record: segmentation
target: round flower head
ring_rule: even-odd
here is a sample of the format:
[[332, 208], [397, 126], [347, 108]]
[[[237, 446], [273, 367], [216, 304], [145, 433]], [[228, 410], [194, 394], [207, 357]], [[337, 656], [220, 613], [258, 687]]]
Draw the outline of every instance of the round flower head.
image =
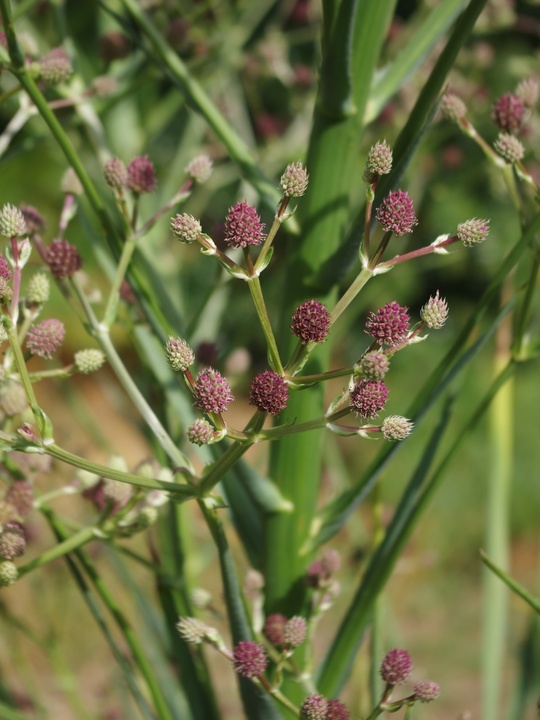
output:
[[26, 291], [26, 298], [28, 303], [42, 304], [46, 303], [50, 295], [50, 284], [48, 276], [42, 272], [37, 272], [30, 279]]
[[285, 197], [300, 197], [304, 195], [308, 186], [309, 176], [306, 169], [305, 169], [300, 161], [287, 166], [280, 180], [280, 186], [279, 186]]
[[197, 419], [187, 428], [187, 436], [190, 443], [200, 446], [212, 443], [214, 439], [214, 429], [210, 423], [204, 419]]
[[408, 652], [402, 649], [392, 649], [383, 659], [380, 670], [381, 677], [388, 685], [395, 685], [403, 683], [408, 679], [412, 672], [413, 667], [411, 658]]
[[398, 237], [410, 232], [414, 226], [419, 224], [414, 212], [413, 202], [407, 192], [400, 190], [395, 191], [391, 191], [387, 197], [383, 200], [376, 212], [376, 217], [385, 232], [392, 232]]
[[332, 699], [328, 701], [328, 708], [325, 720], [350, 720], [350, 713], [346, 706], [340, 701], [336, 699]]
[[458, 225], [457, 232], [457, 236], [467, 248], [472, 246], [482, 242], [486, 239], [489, 233], [489, 220], [474, 218]]
[[353, 413], [364, 418], [374, 418], [383, 409], [388, 397], [388, 388], [383, 381], [360, 379], [350, 392], [350, 407]]
[[416, 683], [414, 686], [414, 699], [423, 703], [427, 703], [437, 699], [440, 693], [440, 687], [437, 682], [430, 680], [424, 680]]
[[294, 335], [299, 338], [304, 345], [310, 342], [324, 342], [329, 332], [330, 326], [330, 314], [326, 307], [316, 299], [312, 299], [305, 302], [298, 306], [292, 315], [291, 324], [291, 329]]
[[23, 518], [30, 514], [31, 510], [33, 509], [34, 493], [32, 484], [25, 480], [15, 480], [12, 484], [6, 494], [5, 499], [6, 503], [15, 508], [17, 515]]
[[88, 349], [84, 349], [76, 352], [74, 356], [74, 363], [78, 371], [83, 374], [89, 374], [95, 372], [101, 368], [105, 362], [105, 356], [103, 352], [96, 348], [92, 348]]
[[71, 277], [77, 271], [82, 267], [82, 259], [76, 247], [65, 240], [61, 239], [56, 239], [48, 247], [46, 253], [46, 260], [53, 275], [57, 278]]
[[431, 329], [441, 329], [444, 325], [448, 316], [448, 306], [446, 301], [444, 298], [440, 298], [438, 289], [434, 297], [430, 297], [426, 304], [420, 309], [420, 316], [423, 322]]
[[31, 354], [47, 359], [51, 359], [53, 355], [60, 347], [64, 339], [65, 333], [65, 328], [62, 322], [55, 318], [50, 318], [42, 321], [31, 327], [28, 333], [26, 341], [26, 345]]
[[213, 167], [212, 160], [206, 155], [199, 155], [192, 160], [186, 167], [185, 170], [188, 176], [195, 182], [199, 184], [202, 184], [208, 180], [212, 173]]
[[10, 561], [6, 561], [4, 562], [0, 562], [0, 587], [7, 587], [15, 583], [18, 577], [18, 572], [16, 567], [14, 563]]
[[12, 560], [23, 555], [26, 550], [26, 540], [24, 528], [19, 522], [13, 522], [5, 524], [0, 535], [0, 560]]
[[187, 214], [178, 214], [173, 218], [171, 220], [171, 229], [176, 239], [185, 244], [190, 244], [195, 241], [202, 231], [202, 227], [199, 221], [191, 215]]
[[40, 212], [35, 207], [21, 203], [20, 209], [23, 214], [25, 221], [26, 221], [27, 231], [30, 235], [44, 230], [46, 224], [44, 219]]
[[235, 671], [241, 676], [248, 678], [254, 678], [263, 674], [268, 664], [268, 658], [265, 649], [261, 644], [250, 641], [241, 641], [234, 649], [233, 654]]
[[2, 255], [0, 255], [0, 277], [7, 282], [11, 279], [12, 271], [10, 266], [6, 258]]
[[48, 52], [39, 60], [40, 78], [46, 83], [50, 85], [55, 85], [64, 82], [69, 79], [73, 72], [73, 68], [69, 57], [63, 48], [59, 47]]
[[370, 335], [381, 345], [385, 344], [390, 346], [394, 346], [405, 340], [407, 336], [410, 318], [408, 312], [408, 307], [400, 306], [397, 302], [393, 301], [380, 308], [376, 313], [371, 311], [366, 322], [365, 332]]
[[181, 617], [176, 625], [177, 630], [186, 643], [197, 645], [201, 644], [208, 634], [208, 631], [212, 629], [199, 619], [192, 617]]
[[230, 387], [226, 379], [216, 370], [208, 368], [201, 371], [197, 376], [193, 390], [193, 394], [195, 399], [195, 405], [205, 413], [219, 413], [226, 410], [229, 403], [234, 400]]
[[265, 412], [273, 415], [277, 415], [286, 407], [289, 393], [286, 381], [280, 375], [273, 371], [268, 370], [260, 373], [254, 378], [251, 384], [249, 396], [249, 400], [250, 404], [255, 406], [260, 412]]
[[127, 183], [129, 188], [135, 193], [140, 194], [153, 192], [157, 186], [157, 182], [155, 170], [153, 163], [149, 159], [147, 155], [134, 158], [128, 165], [128, 176]]
[[193, 350], [186, 341], [180, 338], [175, 338], [169, 336], [166, 346], [166, 357], [173, 370], [185, 372], [195, 361], [195, 354]]
[[300, 716], [301, 720], [326, 720], [326, 714], [328, 710], [328, 702], [326, 698], [319, 694], [312, 694], [305, 698], [300, 709]]
[[400, 441], [405, 439], [412, 433], [414, 425], [411, 421], [404, 417], [400, 416], [388, 416], [383, 422], [381, 429], [384, 438], [389, 441]]
[[263, 241], [264, 235], [263, 231], [264, 226], [255, 208], [243, 201], [230, 208], [225, 223], [225, 242], [231, 248], [245, 247], [249, 245], [258, 245]]
[[465, 103], [456, 95], [450, 93], [446, 93], [441, 102], [440, 108], [444, 117], [454, 122], [457, 122], [466, 116], [467, 109]]
[[24, 216], [20, 209], [10, 204], [5, 204], [0, 212], [0, 234], [7, 238], [20, 237], [27, 235], [27, 228]]
[[535, 106], [538, 100], [540, 87], [535, 79], [531, 78], [527, 78], [520, 82], [516, 89], [516, 94], [522, 101], [526, 107], [531, 108]]
[[503, 130], [509, 132], [513, 132], [519, 129], [522, 125], [524, 114], [524, 104], [522, 100], [518, 95], [511, 93], [507, 93], [499, 98], [492, 107], [492, 118], [497, 125]]
[[500, 133], [494, 144], [494, 148], [496, 151], [507, 163], [512, 164], [520, 161], [524, 157], [525, 151], [523, 146], [519, 139], [509, 133]]
[[14, 381], [8, 381], [7, 383], [3, 383], [0, 392], [0, 409], [9, 417], [23, 413], [28, 407], [28, 400], [26, 396], [26, 393], [21, 383]]
[[389, 369], [390, 362], [387, 356], [382, 352], [378, 351], [374, 351], [363, 356], [359, 365], [359, 370], [366, 379], [382, 381]]
[[391, 148], [384, 139], [382, 142], [378, 142], [370, 148], [366, 162], [366, 166], [364, 174], [365, 179], [369, 182], [381, 175], [386, 175], [391, 171], [393, 158]]
[[297, 647], [303, 643], [306, 637], [307, 631], [307, 624], [305, 619], [300, 616], [294, 616], [287, 621], [284, 628], [284, 643], [291, 647]]
[[273, 645], [277, 646], [285, 644], [285, 635], [284, 631], [288, 619], [282, 614], [278, 613], [274, 613], [267, 616], [262, 631], [267, 640]]
[[72, 167], [69, 167], [63, 175], [61, 182], [61, 191], [66, 194], [75, 195], [81, 195], [84, 190], [82, 185], [75, 171]]
[[111, 157], [105, 164], [103, 170], [105, 180], [110, 187], [118, 189], [125, 187], [127, 185], [128, 177], [128, 170], [124, 163], [119, 159], [115, 157]]

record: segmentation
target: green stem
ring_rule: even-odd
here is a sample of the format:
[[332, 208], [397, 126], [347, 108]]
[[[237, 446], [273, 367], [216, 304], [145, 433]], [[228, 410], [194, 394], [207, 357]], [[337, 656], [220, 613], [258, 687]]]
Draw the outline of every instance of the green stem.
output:
[[[257, 275], [260, 273], [261, 269], [265, 264], [266, 257], [272, 245], [274, 239], [284, 219], [278, 212], [275, 216], [271, 227], [262, 246], [254, 266], [254, 270]], [[283, 203], [283, 199], [280, 207]]]
[[[95, 538], [97, 527], [91, 526], [82, 529], [64, 540], [49, 550], [43, 552], [40, 556], [18, 568], [19, 578], [31, 571], [57, 559], [75, 550]], [[46, 508], [41, 508], [45, 515], [49, 512]]]
[[125, 241], [110, 290], [107, 304], [103, 319], [103, 325], [110, 329], [116, 318], [117, 310], [120, 297], [120, 289], [136, 246], [136, 239], [131, 231]]
[[528, 592], [518, 583], [499, 567], [481, 550], [480, 556], [483, 563], [489, 568], [511, 589], [530, 605], [536, 613], [540, 614], [540, 599], [533, 596]]
[[331, 312], [330, 317], [331, 325], [335, 322], [356, 297], [360, 291], [374, 275], [373, 269], [364, 268], [355, 279], [348, 289], [338, 301]]
[[261, 325], [264, 334], [267, 342], [270, 365], [278, 374], [283, 375], [284, 373], [283, 367], [270, 321], [263, 296], [259, 278], [257, 277], [250, 277], [248, 284], [251, 294]]

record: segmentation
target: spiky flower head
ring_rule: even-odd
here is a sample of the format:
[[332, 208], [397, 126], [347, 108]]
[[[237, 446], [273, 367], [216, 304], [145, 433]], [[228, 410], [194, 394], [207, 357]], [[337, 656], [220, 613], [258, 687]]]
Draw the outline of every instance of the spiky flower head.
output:
[[187, 429], [187, 436], [190, 443], [200, 446], [209, 444], [213, 442], [215, 438], [214, 434], [215, 431], [212, 425], [205, 419], [195, 419]]
[[61, 321], [55, 318], [50, 318], [42, 321], [31, 327], [27, 335], [26, 342], [26, 346], [32, 355], [36, 355], [45, 359], [51, 359], [54, 353], [60, 348], [65, 336], [65, 326]]
[[517, 95], [513, 93], [506, 93], [495, 102], [492, 108], [492, 118], [501, 130], [511, 133], [519, 129], [523, 123], [524, 111], [524, 104], [522, 99]]
[[21, 383], [14, 381], [9, 381], [2, 385], [0, 392], [0, 409], [9, 417], [23, 413], [28, 407], [28, 400], [23, 386]]
[[515, 93], [517, 97], [521, 99], [523, 103], [526, 107], [531, 108], [535, 106], [538, 100], [540, 88], [538, 82], [532, 78], [526, 78], [519, 83]]
[[300, 161], [288, 165], [281, 177], [279, 186], [285, 197], [300, 197], [304, 195], [308, 186], [309, 178], [307, 171]]
[[8, 283], [12, 276], [12, 271], [10, 265], [4, 255], [0, 255], [0, 277]]
[[10, 561], [6, 561], [4, 562], [0, 562], [0, 587], [7, 587], [15, 583], [18, 577], [18, 572], [16, 567], [14, 563]]
[[0, 212], [0, 234], [8, 238], [22, 237], [27, 235], [27, 225], [22, 211], [18, 208], [8, 203], [3, 206]]
[[328, 708], [325, 720], [350, 720], [350, 713], [347, 707], [340, 701], [336, 699], [332, 699], [328, 701]]
[[100, 350], [96, 348], [90, 348], [88, 349], [84, 349], [76, 352], [74, 356], [74, 363], [78, 371], [83, 374], [89, 374], [95, 372], [101, 368], [105, 362], [106, 359], [104, 353]]
[[190, 244], [195, 241], [202, 231], [202, 227], [199, 221], [190, 214], [185, 213], [183, 214], [178, 214], [173, 218], [171, 220], [171, 229], [176, 239], [185, 244]]
[[291, 647], [297, 647], [303, 643], [306, 637], [307, 631], [307, 624], [305, 618], [298, 616], [294, 616], [286, 622], [284, 629], [284, 643]]
[[185, 372], [195, 361], [195, 354], [193, 350], [186, 341], [179, 337], [175, 338], [169, 336], [166, 346], [166, 357], [173, 370]]
[[46, 253], [46, 260], [53, 275], [58, 278], [70, 277], [82, 267], [82, 259], [77, 249], [74, 245], [63, 239], [55, 239], [48, 247]]
[[353, 413], [363, 418], [374, 418], [383, 409], [388, 397], [388, 389], [384, 381], [380, 381], [361, 379], [355, 383], [353, 388], [350, 392], [350, 407]]
[[128, 176], [127, 183], [129, 188], [135, 193], [140, 194], [153, 192], [157, 186], [157, 181], [155, 169], [153, 164], [149, 159], [147, 155], [135, 157], [128, 165]]
[[519, 139], [510, 133], [500, 133], [497, 138], [494, 144], [494, 148], [496, 151], [507, 163], [512, 164], [520, 161], [524, 157], [525, 151], [523, 145]]
[[364, 173], [364, 177], [368, 182], [372, 182], [376, 177], [390, 173], [393, 159], [392, 151], [385, 139], [382, 142], [378, 142], [369, 149]]
[[[11, 300], [13, 293], [8, 281], [4, 277], [0, 276], [0, 302], [6, 304]], [[6, 338], [6, 334], [4, 328], [0, 326], [0, 342], [3, 342]]]
[[193, 390], [193, 394], [195, 399], [195, 405], [205, 413], [219, 413], [225, 411], [229, 403], [235, 400], [227, 381], [218, 371], [211, 368], [206, 368], [200, 372], [197, 376]]
[[414, 686], [414, 699], [423, 703], [428, 703], [438, 698], [440, 693], [440, 686], [437, 682], [430, 680], [424, 680], [416, 683]]
[[471, 247], [484, 241], [487, 237], [489, 233], [489, 220], [485, 219], [478, 219], [474, 218], [458, 225], [457, 232], [457, 237], [461, 240], [465, 247]]
[[305, 698], [300, 709], [300, 716], [301, 720], [325, 720], [328, 709], [328, 702], [326, 698], [319, 694], [312, 694]]
[[25, 204], [21, 204], [20, 209], [26, 222], [27, 230], [28, 234], [32, 235], [32, 234], [43, 231], [46, 225], [45, 220], [39, 211], [35, 207]]
[[202, 184], [208, 180], [212, 173], [213, 169], [213, 164], [211, 159], [206, 155], [202, 154], [192, 159], [185, 169], [186, 174], [195, 182], [199, 184]]
[[420, 316], [422, 321], [426, 324], [429, 329], [441, 329], [444, 325], [448, 316], [448, 305], [446, 299], [439, 297], [439, 291], [437, 290], [436, 295], [428, 300], [420, 310]]
[[415, 217], [413, 202], [408, 193], [400, 189], [395, 191], [391, 191], [388, 195], [382, 202], [376, 212], [376, 217], [385, 232], [392, 232], [398, 237], [411, 232], [412, 228], [419, 223], [416, 216]]
[[53, 49], [39, 59], [40, 78], [49, 85], [57, 85], [69, 79], [73, 72], [73, 68], [69, 56], [63, 48], [59, 47]]
[[127, 483], [114, 480], [104, 477], [101, 488], [103, 500], [107, 503], [112, 504], [115, 510], [126, 506], [132, 497], [133, 493], [133, 486]]
[[411, 658], [407, 650], [396, 648], [387, 653], [381, 664], [380, 673], [383, 680], [390, 685], [395, 685], [403, 683], [410, 677], [413, 667]]
[[365, 328], [365, 332], [376, 340], [381, 345], [385, 344], [390, 346], [394, 346], [405, 340], [407, 336], [409, 323], [410, 319], [407, 307], [401, 306], [396, 302], [392, 301], [381, 308], [375, 313], [370, 311]]
[[26, 296], [27, 302], [34, 304], [43, 304], [48, 301], [50, 294], [50, 284], [48, 276], [42, 272], [38, 272], [31, 277], [28, 283], [26, 291]]
[[271, 370], [267, 370], [260, 373], [254, 378], [251, 384], [249, 396], [249, 400], [250, 404], [255, 406], [260, 412], [265, 412], [273, 415], [277, 415], [286, 407], [289, 394], [287, 384], [283, 377]]
[[257, 213], [256, 209], [245, 201], [242, 201], [231, 207], [225, 221], [225, 242], [231, 248], [245, 247], [251, 245], [260, 245], [264, 238], [263, 230], [265, 226], [261, 221], [260, 217]]
[[381, 429], [384, 438], [389, 441], [401, 441], [408, 437], [413, 432], [414, 424], [405, 417], [393, 415], [395, 416], [389, 416], [384, 419]]
[[26, 480], [15, 480], [12, 484], [6, 494], [4, 500], [15, 509], [18, 515], [23, 518], [30, 514], [30, 513], [33, 508], [34, 492], [32, 484]]
[[84, 190], [82, 185], [75, 171], [72, 167], [69, 167], [63, 175], [61, 182], [61, 190], [64, 194], [75, 195], [81, 195]]
[[285, 636], [284, 632], [287, 621], [286, 616], [280, 613], [273, 613], [266, 617], [262, 632], [266, 638], [271, 644], [277, 646], [285, 644]]
[[202, 621], [193, 617], [180, 617], [176, 625], [177, 629], [184, 641], [190, 644], [198, 645], [202, 643], [212, 629]]
[[450, 93], [446, 93], [441, 102], [440, 108], [442, 113], [445, 118], [453, 122], [458, 122], [465, 117], [467, 110], [465, 103], [457, 95]]
[[292, 316], [291, 323], [291, 329], [294, 335], [299, 338], [304, 345], [310, 342], [324, 342], [328, 335], [330, 328], [330, 314], [326, 306], [315, 299], [304, 302], [297, 307]]
[[240, 676], [248, 678], [255, 678], [263, 674], [268, 664], [268, 658], [264, 646], [258, 643], [251, 641], [242, 641], [233, 649], [234, 666], [235, 670]]
[[390, 362], [387, 356], [382, 351], [375, 351], [365, 354], [362, 358], [358, 368], [359, 372], [367, 379], [380, 381], [383, 380], [388, 371], [390, 366]]
[[103, 172], [106, 183], [111, 187], [117, 189], [123, 188], [127, 185], [128, 177], [128, 170], [125, 164], [117, 157], [113, 157], [107, 160], [103, 168]]
[[3, 530], [0, 535], [0, 560], [12, 560], [23, 555], [26, 550], [26, 538], [24, 528], [20, 522], [11, 522], [3, 525]]

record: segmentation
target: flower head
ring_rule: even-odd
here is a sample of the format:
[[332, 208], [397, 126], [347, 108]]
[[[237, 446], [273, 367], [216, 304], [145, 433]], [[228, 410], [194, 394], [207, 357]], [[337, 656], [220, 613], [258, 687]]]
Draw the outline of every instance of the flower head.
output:
[[280, 188], [285, 197], [299, 197], [303, 196], [307, 188], [309, 180], [309, 176], [306, 169], [305, 169], [300, 161], [287, 166], [280, 180]]
[[328, 702], [326, 698], [319, 694], [312, 694], [305, 698], [300, 709], [300, 716], [301, 720], [325, 720], [328, 707]]
[[231, 248], [245, 247], [251, 245], [259, 245], [263, 241], [264, 235], [263, 230], [265, 226], [262, 222], [254, 207], [243, 201], [230, 208], [225, 223], [225, 242]]
[[6, 258], [2, 255], [0, 255], [0, 277], [7, 282], [11, 279], [12, 275], [12, 271], [10, 266]]
[[292, 315], [291, 324], [291, 329], [294, 335], [299, 338], [304, 345], [310, 342], [324, 342], [328, 335], [330, 328], [330, 314], [326, 307], [316, 299], [305, 301], [305, 302], [298, 306]]
[[263, 628], [263, 634], [271, 644], [277, 646], [285, 644], [285, 636], [284, 632], [287, 621], [287, 617], [280, 613], [274, 613], [267, 616]]
[[53, 355], [60, 347], [64, 339], [65, 333], [65, 328], [63, 323], [59, 320], [55, 318], [50, 318], [42, 321], [31, 327], [27, 335], [26, 345], [31, 354], [47, 359], [51, 359]]
[[413, 203], [408, 193], [399, 189], [395, 191], [391, 191], [388, 195], [382, 202], [376, 212], [376, 217], [385, 232], [392, 232], [398, 237], [410, 232], [414, 226], [419, 223], [415, 215]]
[[428, 328], [437, 330], [443, 328], [448, 316], [448, 306], [447, 301], [439, 296], [439, 291], [437, 290], [436, 295], [430, 298], [420, 310], [420, 316], [422, 320], [427, 326]]
[[190, 163], [186, 166], [185, 170], [188, 176], [195, 182], [199, 184], [202, 184], [208, 180], [212, 173], [213, 167], [212, 160], [206, 155], [200, 155], [191, 160]]
[[540, 88], [537, 81], [532, 78], [526, 78], [519, 83], [515, 93], [517, 97], [521, 99], [523, 103], [526, 107], [531, 108], [535, 106], [538, 100]]
[[483, 219], [478, 219], [474, 218], [458, 225], [457, 232], [457, 236], [467, 248], [482, 242], [486, 239], [489, 233], [489, 220]]
[[193, 350], [186, 341], [179, 337], [175, 338], [169, 336], [166, 346], [166, 357], [173, 370], [185, 372], [195, 361], [195, 354]]
[[416, 683], [414, 686], [414, 694], [415, 700], [423, 703], [427, 703], [437, 699], [440, 693], [440, 687], [437, 682], [430, 680], [424, 680]]
[[193, 617], [181, 617], [176, 624], [177, 629], [184, 641], [190, 644], [198, 645], [202, 643], [209, 633], [213, 633], [213, 628], [211, 628], [202, 621]]
[[365, 332], [370, 335], [381, 345], [385, 344], [390, 346], [394, 346], [405, 340], [407, 336], [409, 323], [410, 319], [407, 307], [401, 306], [396, 302], [392, 301], [381, 308], [375, 313], [371, 311], [366, 322]]
[[0, 587], [6, 587], [11, 585], [15, 583], [18, 577], [18, 573], [17, 568], [12, 561], [5, 561], [0, 563]]
[[401, 649], [392, 649], [383, 659], [380, 670], [381, 677], [387, 683], [391, 685], [395, 685], [403, 683], [408, 679], [411, 674], [413, 666], [411, 658], [407, 650]]
[[26, 222], [27, 232], [31, 235], [44, 229], [46, 224], [45, 220], [39, 211], [35, 207], [21, 203], [20, 209]]
[[193, 394], [195, 399], [195, 405], [205, 413], [219, 413], [225, 411], [229, 403], [235, 400], [230, 388], [226, 379], [216, 370], [207, 368], [198, 373], [193, 390]]
[[23, 555], [26, 550], [26, 537], [24, 527], [18, 522], [11, 522], [5, 524], [0, 535], [0, 560], [12, 560]]
[[321, 556], [310, 564], [306, 573], [306, 584], [310, 587], [318, 588], [327, 585], [332, 576], [339, 570], [341, 563], [341, 559], [339, 553], [335, 550], [331, 549], [327, 549]]
[[332, 699], [328, 701], [328, 707], [326, 716], [325, 720], [350, 720], [350, 713], [346, 706], [340, 701], [336, 699]]
[[128, 181], [128, 170], [124, 163], [118, 157], [113, 157], [107, 160], [103, 168], [103, 172], [105, 180], [110, 187], [118, 189], [125, 187]]
[[465, 104], [457, 95], [450, 93], [446, 93], [442, 99], [440, 108], [444, 117], [454, 122], [457, 122], [466, 116], [467, 109]]
[[286, 381], [278, 373], [268, 370], [260, 373], [254, 378], [251, 384], [249, 396], [249, 400], [250, 404], [255, 406], [260, 412], [265, 412], [273, 415], [277, 415], [286, 407], [289, 393]]
[[306, 637], [307, 631], [307, 624], [305, 618], [298, 616], [294, 616], [288, 620], [285, 624], [283, 633], [284, 637], [284, 643], [291, 647], [297, 647], [303, 643]]
[[18, 208], [10, 204], [5, 204], [0, 212], [0, 234], [8, 238], [27, 236], [27, 225], [22, 211]]
[[187, 436], [190, 443], [200, 446], [209, 444], [213, 442], [215, 438], [214, 433], [215, 431], [212, 425], [205, 419], [195, 419], [187, 429]]
[[500, 133], [497, 138], [494, 144], [494, 148], [496, 151], [507, 163], [512, 164], [520, 161], [524, 157], [525, 151], [523, 145], [519, 139], [510, 133]]
[[91, 348], [85, 349], [76, 352], [74, 356], [74, 363], [78, 371], [83, 374], [90, 374], [100, 369], [104, 364], [106, 359], [104, 353], [100, 350], [96, 348]]
[[5, 499], [6, 502], [15, 509], [18, 515], [23, 518], [30, 514], [31, 510], [33, 509], [34, 493], [32, 484], [26, 480], [15, 480], [12, 484], [6, 494]]
[[69, 56], [63, 48], [59, 47], [53, 49], [39, 59], [40, 78], [49, 85], [55, 85], [64, 82], [69, 79], [73, 72], [73, 68]]
[[26, 298], [29, 303], [44, 304], [49, 299], [50, 293], [50, 284], [48, 275], [42, 272], [38, 272], [31, 277], [28, 283], [26, 291]]
[[261, 644], [251, 641], [242, 641], [233, 650], [234, 666], [237, 673], [243, 677], [250, 678], [254, 678], [263, 674], [268, 664], [268, 658], [265, 649]]
[[140, 194], [153, 192], [157, 186], [157, 180], [154, 165], [149, 159], [147, 155], [135, 157], [128, 165], [128, 174], [127, 183], [129, 188], [135, 193]]
[[389, 441], [402, 441], [412, 433], [414, 425], [411, 421], [404, 417], [395, 415], [393, 416], [388, 416], [383, 422], [381, 429], [384, 438]]
[[82, 267], [82, 259], [76, 247], [65, 240], [61, 239], [55, 239], [48, 247], [46, 253], [46, 260], [53, 275], [57, 278], [71, 277], [77, 271]]
[[360, 379], [350, 392], [350, 407], [352, 412], [364, 418], [374, 418], [383, 409], [388, 397], [388, 389], [384, 381], [380, 381]]
[[378, 381], [383, 380], [389, 369], [390, 362], [387, 356], [382, 351], [373, 351], [364, 355], [361, 360], [358, 369], [365, 378]]
[[183, 214], [178, 214], [173, 218], [171, 220], [171, 229], [176, 239], [185, 244], [190, 244], [195, 241], [202, 231], [202, 227], [199, 221], [190, 214], [185, 213]]
[[392, 151], [385, 139], [381, 142], [378, 142], [370, 148], [366, 162], [366, 167], [364, 173], [364, 177], [369, 183], [376, 177], [387, 174], [391, 171], [393, 158]]
[[492, 118], [497, 125], [503, 130], [509, 132], [513, 132], [519, 129], [523, 123], [524, 111], [524, 105], [523, 101], [517, 94], [511, 93], [507, 93], [500, 97], [494, 104], [492, 108]]

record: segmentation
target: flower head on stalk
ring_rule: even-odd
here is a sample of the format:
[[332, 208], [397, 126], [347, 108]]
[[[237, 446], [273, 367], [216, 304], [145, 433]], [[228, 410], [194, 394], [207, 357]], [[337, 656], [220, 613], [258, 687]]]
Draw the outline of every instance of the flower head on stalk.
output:
[[105, 180], [111, 188], [119, 190], [127, 185], [128, 179], [128, 170], [124, 163], [117, 157], [113, 157], [105, 162], [103, 170]]
[[300, 161], [287, 166], [280, 180], [280, 188], [284, 196], [289, 198], [294, 197], [299, 197], [303, 196], [307, 189], [309, 180], [309, 175]]
[[128, 171], [127, 184], [130, 190], [137, 194], [150, 193], [156, 189], [157, 185], [157, 181], [155, 169], [153, 164], [149, 159], [147, 155], [135, 157], [129, 164], [127, 170]]
[[195, 405], [205, 413], [220, 413], [226, 410], [230, 402], [234, 401], [234, 397], [227, 381], [218, 371], [211, 368], [206, 368], [200, 372], [197, 376], [193, 390], [193, 394], [195, 399]]
[[398, 237], [411, 232], [414, 226], [418, 224], [417, 218], [414, 212], [413, 202], [408, 193], [400, 189], [395, 191], [391, 191], [388, 195], [382, 202], [376, 212], [376, 218], [385, 232], [392, 232]]
[[372, 337], [381, 345], [385, 344], [389, 346], [393, 346], [402, 342], [407, 336], [410, 319], [407, 307], [401, 306], [396, 302], [392, 301], [381, 308], [375, 313], [371, 311], [366, 322], [365, 332]]
[[373, 146], [369, 150], [366, 162], [366, 166], [364, 172], [364, 180], [367, 182], [373, 182], [376, 177], [390, 173], [393, 159], [392, 151], [385, 139], [381, 142], [378, 142]]
[[213, 164], [211, 159], [206, 155], [200, 155], [191, 160], [188, 164], [185, 169], [186, 174], [197, 184], [202, 184], [208, 180], [212, 173], [213, 169]]
[[185, 244], [192, 244], [202, 232], [202, 227], [199, 221], [190, 214], [185, 213], [183, 214], [178, 214], [173, 218], [171, 220], [171, 229], [176, 239]]
[[397, 648], [388, 652], [381, 663], [380, 672], [382, 678], [388, 685], [395, 685], [404, 683], [411, 675], [413, 667], [411, 657], [407, 650]]
[[280, 413], [286, 407], [289, 394], [286, 381], [278, 373], [268, 370], [260, 373], [254, 378], [251, 384], [249, 396], [249, 400], [250, 404], [255, 406], [260, 412], [276, 415]]
[[429, 329], [441, 329], [446, 322], [448, 315], [448, 306], [447, 301], [439, 296], [439, 291], [437, 290], [436, 295], [430, 298], [420, 310], [420, 316], [422, 321], [426, 324]]
[[300, 716], [301, 720], [326, 720], [326, 717], [328, 709], [328, 702], [326, 698], [319, 694], [312, 694], [305, 698], [300, 709]]
[[415, 425], [405, 417], [395, 415], [393, 416], [388, 416], [383, 422], [381, 429], [384, 438], [389, 441], [401, 441], [407, 438], [412, 432]]
[[478, 219], [474, 218], [458, 225], [457, 232], [457, 236], [466, 247], [471, 247], [484, 241], [487, 237], [489, 233], [489, 220], [483, 219]]
[[58, 279], [69, 277], [82, 268], [82, 259], [77, 249], [74, 245], [63, 239], [55, 239], [48, 247], [46, 253], [46, 260], [53, 275]]
[[416, 683], [414, 686], [414, 699], [422, 703], [427, 703], [437, 699], [440, 693], [440, 687], [437, 682], [430, 680], [424, 680]]
[[353, 413], [363, 418], [375, 418], [385, 405], [388, 397], [388, 388], [383, 381], [360, 379], [350, 391], [350, 408]]
[[234, 649], [233, 653], [235, 670], [240, 676], [252, 679], [257, 677], [263, 674], [268, 664], [268, 657], [264, 648], [261, 644], [251, 641], [241, 641]]
[[510, 133], [520, 129], [522, 125], [524, 116], [524, 105], [523, 101], [517, 94], [511, 93], [506, 93], [495, 102], [492, 109], [492, 117], [494, 121], [498, 126], [502, 130]]
[[450, 93], [446, 93], [443, 97], [440, 108], [444, 117], [453, 122], [458, 122], [465, 117], [467, 110], [465, 103], [457, 95]]
[[523, 145], [519, 139], [510, 133], [501, 132], [498, 136], [494, 144], [495, 151], [509, 164], [513, 164], [523, 159], [525, 152]]
[[311, 342], [321, 343], [325, 341], [328, 335], [330, 328], [330, 314], [326, 306], [315, 299], [305, 301], [305, 302], [298, 306], [294, 312], [291, 319], [291, 329], [294, 335], [305, 345]]
[[0, 235], [9, 238], [22, 237], [27, 235], [27, 227], [23, 212], [18, 208], [10, 204], [5, 204], [0, 212]]
[[263, 230], [265, 226], [262, 222], [255, 208], [247, 203], [246, 200], [238, 203], [230, 208], [225, 221], [225, 243], [231, 248], [244, 248], [251, 245], [257, 246], [262, 243], [264, 236]]
[[65, 326], [61, 321], [55, 318], [50, 318], [42, 321], [31, 327], [27, 335], [26, 341], [26, 345], [30, 353], [45, 359], [51, 359], [56, 351], [60, 348], [65, 336]]

